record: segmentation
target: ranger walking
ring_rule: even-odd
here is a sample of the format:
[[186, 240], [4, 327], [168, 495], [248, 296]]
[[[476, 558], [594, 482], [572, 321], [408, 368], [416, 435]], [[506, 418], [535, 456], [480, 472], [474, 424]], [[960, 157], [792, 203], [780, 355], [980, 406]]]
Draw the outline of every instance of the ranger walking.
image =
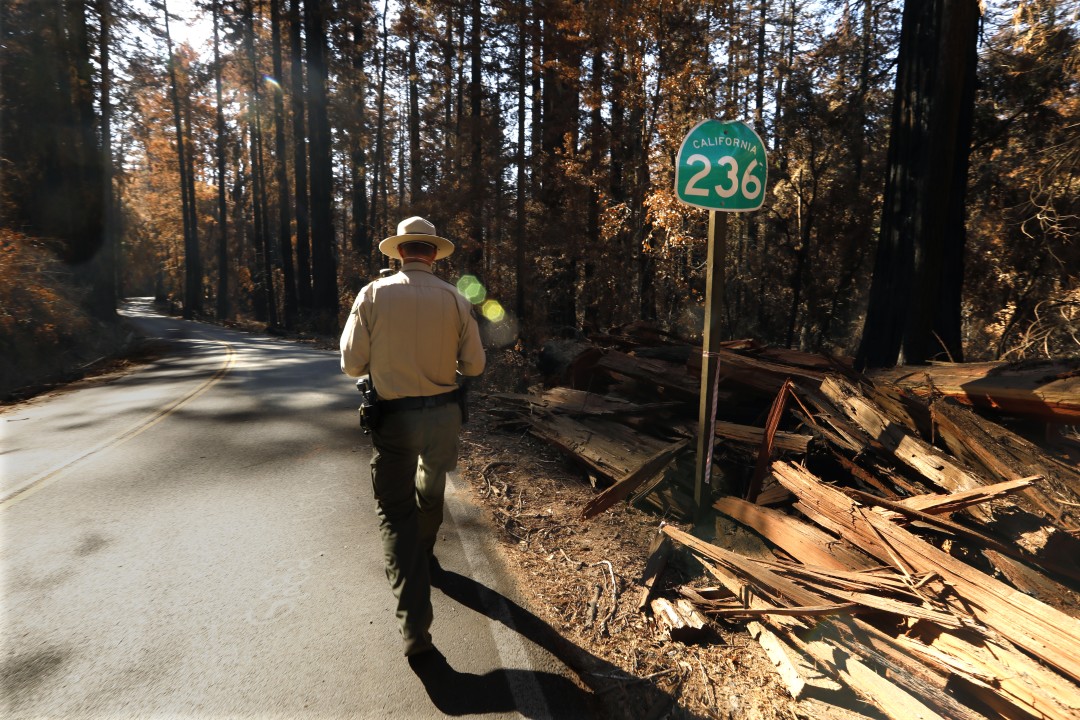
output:
[[429, 594], [436, 536], [442, 520], [446, 473], [456, 467], [462, 414], [457, 378], [478, 376], [485, 367], [485, 357], [471, 305], [456, 288], [433, 275], [432, 264], [454, 252], [454, 244], [435, 234], [435, 226], [419, 216], [399, 222], [397, 234], [380, 242], [380, 252], [402, 262], [401, 271], [365, 285], [356, 298], [340, 340], [342, 372], [354, 377], [369, 376], [370, 384], [363, 413], [372, 438], [371, 476], [383, 543], [386, 575], [397, 601], [397, 613], [406, 656], [414, 656], [433, 649], [430, 631], [433, 613]]

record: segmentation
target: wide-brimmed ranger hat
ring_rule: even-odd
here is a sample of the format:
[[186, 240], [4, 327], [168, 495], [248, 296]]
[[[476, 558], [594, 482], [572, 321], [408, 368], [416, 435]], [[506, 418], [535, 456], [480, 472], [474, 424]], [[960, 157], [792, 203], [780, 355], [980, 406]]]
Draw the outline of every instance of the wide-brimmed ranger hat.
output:
[[397, 227], [397, 234], [387, 238], [380, 242], [379, 249], [384, 255], [396, 259], [401, 259], [397, 249], [401, 244], [409, 242], [423, 242], [436, 246], [436, 260], [447, 257], [454, 252], [455, 247], [452, 242], [435, 234], [435, 226], [427, 220], [418, 216], [414, 216], [400, 222]]

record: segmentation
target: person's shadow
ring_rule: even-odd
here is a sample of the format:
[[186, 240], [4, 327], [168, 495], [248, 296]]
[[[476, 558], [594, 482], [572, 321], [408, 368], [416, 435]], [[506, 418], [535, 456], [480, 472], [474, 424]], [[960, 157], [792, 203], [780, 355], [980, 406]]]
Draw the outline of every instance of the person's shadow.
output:
[[461, 672], [452, 668], [442, 653], [436, 649], [408, 659], [410, 666], [423, 684], [432, 702], [439, 711], [449, 716], [457, 716], [515, 712], [529, 718], [580, 718], [593, 716], [589, 702], [590, 696], [565, 678], [552, 673], [522, 670], [493, 670], [483, 675]]
[[[422, 683], [436, 708], [449, 716], [506, 712], [516, 712], [528, 718], [572, 718], [595, 717], [599, 715], [593, 695], [563, 676], [550, 672], [513, 669], [496, 670], [480, 675], [455, 671], [438, 649], [409, 659], [409, 664]], [[432, 584], [449, 598], [506, 626], [567, 663], [579, 675], [584, 672], [620, 679], [633, 683], [636, 679], [607, 662], [588, 653], [569, 641], [540, 619], [503, 595], [469, 578], [436, 566], [432, 568]], [[657, 690], [655, 700], [666, 705], [671, 703], [671, 697]]]

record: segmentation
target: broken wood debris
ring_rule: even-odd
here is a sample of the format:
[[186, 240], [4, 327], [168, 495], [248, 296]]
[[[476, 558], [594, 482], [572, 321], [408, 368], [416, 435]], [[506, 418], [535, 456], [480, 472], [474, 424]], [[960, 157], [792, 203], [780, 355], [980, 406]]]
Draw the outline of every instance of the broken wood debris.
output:
[[[667, 524], [661, 527], [640, 580], [636, 606], [674, 638], [699, 636], [686, 608], [722, 623], [744, 623], [766, 650], [794, 698], [822, 672], [890, 717], [1033, 717], [1063, 720], [1080, 716], [1080, 470], [990, 418], [986, 410], [1058, 422], [1080, 422], [1080, 362], [935, 366], [856, 374], [845, 359], [762, 347], [751, 341], [734, 341], [722, 348], [711, 490], [714, 510], [765, 541], [760, 556], [745, 555]], [[700, 347], [640, 325], [603, 336], [563, 344], [551, 387], [528, 395], [496, 395], [501, 414], [524, 422], [532, 434], [557, 447], [608, 488], [601, 488], [583, 514], [589, 518], [623, 500], [651, 504], [676, 521], [692, 504], [691, 452], [701, 368]], [[680, 587], [672, 600], [661, 581], [673, 541], [700, 559], [717, 588]]]

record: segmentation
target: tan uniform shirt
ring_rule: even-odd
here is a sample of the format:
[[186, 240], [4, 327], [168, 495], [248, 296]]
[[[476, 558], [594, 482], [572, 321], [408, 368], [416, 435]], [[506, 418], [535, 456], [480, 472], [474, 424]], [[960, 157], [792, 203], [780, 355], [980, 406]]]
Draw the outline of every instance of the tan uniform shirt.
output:
[[469, 377], [479, 375], [485, 367], [485, 355], [470, 304], [453, 286], [434, 276], [430, 267], [421, 262], [407, 262], [399, 273], [368, 284], [358, 294], [340, 340], [342, 372], [354, 377], [370, 375], [380, 397], [389, 400], [405, 397], [428, 396], [452, 391], [456, 388], [455, 372]]

